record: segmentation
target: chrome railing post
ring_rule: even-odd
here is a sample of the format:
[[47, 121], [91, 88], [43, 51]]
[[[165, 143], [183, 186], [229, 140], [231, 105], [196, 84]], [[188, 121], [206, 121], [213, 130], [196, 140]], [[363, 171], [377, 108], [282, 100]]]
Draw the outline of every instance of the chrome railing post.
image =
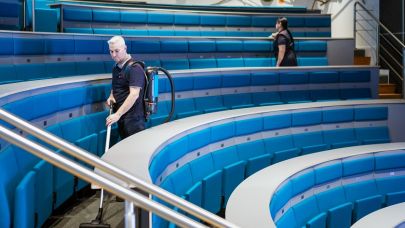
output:
[[174, 223], [180, 226], [187, 227], [207, 227], [195, 221], [152, 200], [131, 190], [124, 187], [119, 184], [104, 177], [87, 168], [48, 149], [21, 136], [2, 126], [0, 126], [0, 137], [11, 143], [35, 155], [36, 156], [45, 160], [53, 165], [58, 167], [88, 182], [100, 186], [118, 196], [137, 204], [139, 206], [153, 212]]
[[[403, 59], [402, 63], [403, 61], [402, 70], [403, 70], [402, 73], [402, 78], [405, 79], [405, 47], [403, 47], [402, 51], [403, 49], [402, 61]], [[402, 82], [402, 96], [405, 100], [405, 83], [403, 79]]]
[[135, 215], [134, 204], [133, 203], [126, 200], [125, 201], [125, 216], [124, 214], [125, 220], [125, 228], [132, 228], [136, 227], [136, 220]]

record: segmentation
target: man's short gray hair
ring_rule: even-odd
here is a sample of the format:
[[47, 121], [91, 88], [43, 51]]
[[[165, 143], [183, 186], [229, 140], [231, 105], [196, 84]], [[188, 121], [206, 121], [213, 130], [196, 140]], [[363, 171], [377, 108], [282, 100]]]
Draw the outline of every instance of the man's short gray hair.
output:
[[106, 42], [110, 45], [114, 45], [125, 46], [125, 41], [123, 37], [121, 36], [114, 36], [109, 40]]

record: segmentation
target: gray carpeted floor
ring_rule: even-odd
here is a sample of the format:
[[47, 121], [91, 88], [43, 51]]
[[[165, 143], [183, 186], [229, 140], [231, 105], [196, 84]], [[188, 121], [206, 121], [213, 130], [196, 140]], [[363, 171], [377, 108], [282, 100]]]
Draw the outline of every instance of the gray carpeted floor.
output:
[[[81, 223], [88, 223], [95, 219], [98, 211], [100, 197], [99, 192], [89, 198], [80, 201], [76, 206], [69, 210], [61, 216], [52, 216], [53, 224], [49, 227], [62, 228], [70, 228], [79, 227]], [[111, 225], [111, 227], [116, 228], [124, 227], [124, 202], [116, 202], [115, 196], [109, 195], [105, 197], [104, 206], [104, 210], [103, 221], [106, 223]]]

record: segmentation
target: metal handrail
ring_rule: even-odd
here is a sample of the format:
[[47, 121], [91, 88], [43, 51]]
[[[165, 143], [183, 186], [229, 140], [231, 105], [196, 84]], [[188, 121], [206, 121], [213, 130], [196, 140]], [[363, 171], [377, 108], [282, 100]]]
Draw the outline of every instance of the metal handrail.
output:
[[121, 179], [129, 184], [133, 184], [138, 188], [161, 199], [206, 222], [218, 227], [237, 227], [237, 226], [224, 219], [193, 204], [167, 191], [152, 184], [146, 182], [122, 170], [115, 166], [104, 161], [98, 157], [76, 146], [69, 143], [58, 137], [38, 128], [26, 121], [0, 108], [0, 119], [5, 121], [34, 136], [67, 153], [72, 156], [77, 158], [109, 174]]
[[392, 72], [394, 72], [397, 77], [402, 81], [403, 81], [403, 79], [400, 75], [393, 67], [385, 58], [381, 57], [380, 56], [381, 60], [382, 60], [389, 66]]
[[356, 13], [356, 7], [357, 5], [361, 6], [368, 15], [371, 16], [372, 19], [380, 25], [383, 29], [387, 31], [389, 35], [393, 37], [395, 41], [396, 41], [403, 47], [401, 48], [405, 48], [405, 44], [403, 43], [383, 24], [372, 14], [369, 11], [361, 2], [357, 1], [356, 2], [354, 6], [354, 10]]
[[380, 35], [393, 49], [394, 50], [402, 57], [403, 55], [404, 54], [399, 51], [397, 49], [391, 42], [391, 41], [388, 40], [384, 35], [380, 34]]
[[94, 183], [115, 194], [127, 200], [128, 200], [145, 209], [153, 212], [164, 218], [169, 220], [180, 226], [201, 228], [207, 227], [183, 215], [140, 194], [122, 186], [121, 185], [102, 176], [89, 169], [46, 148], [23, 137], [0, 125], [0, 137], [13, 144], [35, 155], [60, 168], [89, 182]]
[[382, 46], [380, 46], [381, 48], [392, 60], [393, 61], [400, 67], [402, 68], [403, 67], [401, 62], [400, 64], [397, 60], [396, 60], [394, 56], [393, 57], [391, 53], [389, 53], [389, 51], [387, 49]]

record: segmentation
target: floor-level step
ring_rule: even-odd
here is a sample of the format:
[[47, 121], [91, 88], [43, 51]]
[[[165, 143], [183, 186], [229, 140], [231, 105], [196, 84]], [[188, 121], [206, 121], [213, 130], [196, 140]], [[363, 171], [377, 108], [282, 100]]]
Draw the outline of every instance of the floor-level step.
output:
[[394, 94], [396, 90], [396, 85], [394, 84], [379, 84], [379, 93], [382, 94]]
[[371, 61], [371, 57], [359, 56], [355, 56], [354, 59], [354, 65], [370, 65]]
[[385, 94], [379, 94], [379, 98], [384, 99], [398, 99], [402, 98], [402, 94], [394, 93], [389, 93]]

